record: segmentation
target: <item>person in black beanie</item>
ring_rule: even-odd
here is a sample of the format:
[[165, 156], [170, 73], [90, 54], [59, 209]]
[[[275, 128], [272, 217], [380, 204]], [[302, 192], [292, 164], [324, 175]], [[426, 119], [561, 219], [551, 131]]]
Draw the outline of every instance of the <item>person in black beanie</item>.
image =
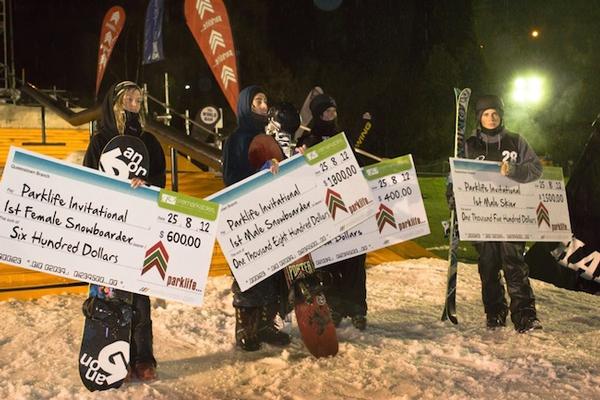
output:
[[[325, 295], [331, 309], [331, 313], [334, 324], [338, 327], [344, 317], [350, 317], [354, 327], [360, 330], [365, 330], [367, 325], [366, 278], [366, 272], [365, 268], [366, 254], [357, 256], [328, 265], [318, 269], [328, 275], [330, 279], [325, 278]], [[311, 130], [303, 134], [298, 140], [296, 148], [303, 146], [310, 147], [333, 136], [341, 131], [337, 124], [337, 105], [334, 99], [326, 94], [319, 94], [311, 101], [310, 108], [313, 118], [308, 126]]]
[[337, 125], [337, 105], [334, 99], [330, 96], [326, 94], [320, 94], [313, 98], [309, 105], [310, 110], [313, 117], [307, 127], [311, 130], [303, 133], [297, 140], [296, 147], [300, 147], [305, 144], [309, 147], [326, 139], [340, 132], [340, 130]]
[[[144, 180], [137, 178], [132, 179], [131, 184], [134, 188], [146, 183], [165, 188], [166, 176], [165, 157], [161, 145], [151, 133], [144, 131], [145, 117], [142, 106], [142, 90], [136, 83], [129, 81], [123, 81], [113, 86], [108, 92], [102, 104], [101, 118], [98, 131], [92, 136], [84, 157], [83, 165], [90, 168], [99, 169], [100, 158], [105, 147], [110, 140], [119, 135], [131, 135], [139, 138], [145, 144], [150, 159], [148, 175]], [[133, 312], [130, 353], [130, 372], [143, 381], [153, 380], [157, 377], [156, 370], [157, 363], [153, 355], [153, 339], [150, 300], [148, 296], [133, 293], [133, 300], [132, 304]], [[91, 317], [93, 306], [93, 298], [88, 298], [84, 303], [83, 309], [86, 316]]]
[[[236, 329], [235, 333], [236, 345], [246, 351], [255, 351], [260, 349], [261, 342], [281, 346], [290, 344], [290, 336], [277, 329], [275, 322], [280, 303], [280, 295], [279, 290], [283, 274], [279, 272], [242, 292], [235, 279], [232, 285], [233, 299], [233, 304], [236, 314]], [[225, 185], [229, 186], [248, 177], [256, 172], [256, 167], [251, 164], [249, 156], [249, 148], [252, 141], [258, 134], [264, 134], [268, 120], [267, 116], [268, 106], [266, 92], [261, 87], [254, 85], [245, 88], [240, 92], [237, 107], [238, 128], [228, 137], [223, 146], [223, 178]]]
[[[478, 268], [482, 285], [482, 295], [487, 327], [491, 330], [505, 326], [509, 307], [506, 300], [504, 285], [501, 280], [500, 271], [503, 271], [510, 302], [511, 319], [517, 332], [522, 333], [535, 329], [541, 329], [542, 325], [537, 318], [534, 294], [529, 281], [529, 268], [524, 260], [524, 242], [474, 242], [474, 246], [479, 253]], [[507, 131], [504, 125], [504, 104], [498, 96], [492, 95], [480, 96], [476, 103], [477, 127], [475, 134], [467, 139], [465, 146], [465, 158], [501, 162], [501, 174], [515, 181], [522, 183], [532, 182], [542, 175], [542, 165], [536, 154], [521, 135]]]

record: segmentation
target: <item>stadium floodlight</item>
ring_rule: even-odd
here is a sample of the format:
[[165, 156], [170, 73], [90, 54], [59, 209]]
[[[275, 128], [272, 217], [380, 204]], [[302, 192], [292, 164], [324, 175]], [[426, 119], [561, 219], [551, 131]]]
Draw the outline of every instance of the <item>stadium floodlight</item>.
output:
[[544, 92], [544, 79], [539, 76], [532, 75], [525, 77], [519, 77], [515, 79], [512, 97], [516, 102], [523, 104], [535, 104], [540, 103], [543, 98]]

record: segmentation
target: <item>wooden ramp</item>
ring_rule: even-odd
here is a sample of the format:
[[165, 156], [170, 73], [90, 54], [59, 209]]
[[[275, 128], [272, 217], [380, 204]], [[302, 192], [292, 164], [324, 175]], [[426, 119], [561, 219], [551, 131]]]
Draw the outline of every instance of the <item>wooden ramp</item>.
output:
[[[12, 298], [26, 299], [35, 298], [43, 295], [70, 292], [82, 293], [87, 291], [87, 284], [59, 277], [30, 270], [15, 267], [0, 263], [0, 301]], [[22, 145], [28, 142], [41, 142], [41, 134], [39, 130], [31, 129], [0, 129], [0, 167], [4, 167], [9, 147], [12, 145], [61, 159], [65, 159], [74, 152], [84, 152], [89, 141], [89, 134], [87, 130], [47, 130], [46, 143], [62, 142], [66, 145]], [[178, 155], [178, 169], [179, 191], [198, 198], [203, 198], [222, 189], [223, 185], [221, 178], [214, 173], [201, 171], [185, 158]], [[396, 261], [410, 258], [429, 257], [437, 257], [432, 253], [427, 251], [413, 242], [407, 242], [370, 253], [367, 258], [367, 265], [371, 266], [386, 262]], [[216, 244], [208, 276], [227, 275], [231, 273], [220, 247]], [[167, 166], [170, 166], [169, 152], [165, 151], [167, 158]], [[166, 181], [169, 189], [171, 178], [169, 174]]]

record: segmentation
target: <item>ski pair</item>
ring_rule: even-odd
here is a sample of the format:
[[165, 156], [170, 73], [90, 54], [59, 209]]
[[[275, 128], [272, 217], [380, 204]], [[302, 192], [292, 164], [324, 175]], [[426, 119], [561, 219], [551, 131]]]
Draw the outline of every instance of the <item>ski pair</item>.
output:
[[[446, 191], [449, 195], [448, 199], [451, 210], [449, 229], [449, 247], [447, 281], [445, 304], [441, 319], [442, 321], [449, 320], [454, 324], [458, 324], [456, 309], [457, 266], [458, 262], [457, 255], [459, 243], [459, 237], [458, 224], [454, 198], [451, 187]], [[454, 88], [456, 107], [454, 153], [454, 157], [461, 158], [465, 156], [465, 140], [466, 122], [468, 105], [472, 89], [466, 88], [462, 90]], [[452, 185], [450, 179], [447, 185]]]

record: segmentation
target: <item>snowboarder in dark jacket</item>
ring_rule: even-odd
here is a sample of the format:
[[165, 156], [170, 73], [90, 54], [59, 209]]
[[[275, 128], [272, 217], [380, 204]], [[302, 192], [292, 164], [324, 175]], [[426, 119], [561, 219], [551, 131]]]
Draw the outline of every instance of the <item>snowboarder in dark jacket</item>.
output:
[[[103, 150], [108, 142], [119, 135], [130, 135], [140, 138], [145, 145], [150, 157], [148, 176], [143, 180], [139, 178], [132, 179], [131, 183], [132, 187], [138, 187], [145, 183], [164, 188], [166, 179], [165, 166], [165, 157], [161, 145], [153, 135], [143, 130], [144, 116], [142, 105], [142, 89], [132, 81], [123, 81], [110, 88], [102, 104], [101, 119], [99, 123], [99, 130], [92, 136], [84, 158], [83, 165], [95, 169], [99, 169], [99, 161]], [[131, 371], [141, 380], [151, 380], [156, 378], [156, 361], [153, 355], [153, 342], [150, 297], [134, 293], [132, 306], [133, 312], [130, 354]], [[92, 308], [92, 298], [84, 303], [84, 313]]]
[[[325, 278], [325, 296], [331, 309], [331, 315], [335, 325], [338, 327], [344, 317], [350, 317], [354, 327], [360, 330], [366, 329], [367, 322], [366, 281], [366, 272], [365, 268], [366, 254], [357, 256], [334, 263], [318, 269], [330, 275], [329, 283]], [[310, 147], [335, 135], [341, 131], [337, 125], [337, 106], [335, 100], [327, 94], [319, 94], [311, 101], [310, 108], [313, 118], [308, 126], [311, 130], [303, 134], [298, 140], [296, 147], [305, 146]]]
[[[237, 346], [246, 351], [255, 351], [260, 348], [261, 342], [283, 346], [290, 343], [290, 336], [276, 328], [275, 318], [279, 309], [279, 293], [281, 274], [278, 273], [262, 281], [243, 292], [235, 280], [232, 285], [233, 297], [233, 303], [236, 313], [236, 330], [235, 334]], [[238, 127], [225, 142], [223, 148], [223, 179], [226, 186], [231, 185], [248, 177], [257, 171], [256, 166], [252, 166], [249, 159], [249, 146], [255, 136], [265, 133], [268, 109], [267, 98], [264, 90], [258, 86], [249, 86], [242, 90], [238, 99], [237, 110]]]
[[[509, 307], [505, 297], [505, 291], [499, 272], [503, 271], [510, 302], [511, 319], [516, 330], [521, 333], [542, 328], [536, 314], [535, 299], [529, 280], [529, 269], [524, 260], [524, 242], [477, 242], [473, 243], [479, 254], [478, 268], [482, 284], [482, 297], [487, 320], [487, 327], [491, 329], [505, 326]], [[493, 95], [487, 95], [479, 98], [476, 103], [476, 112], [478, 124], [476, 133], [467, 140], [465, 146], [465, 154], [466, 158], [501, 162], [501, 174], [517, 182], [526, 183], [538, 179], [542, 172], [542, 165], [536, 154], [523, 137], [506, 129], [503, 122], [504, 107], [501, 99]]]

